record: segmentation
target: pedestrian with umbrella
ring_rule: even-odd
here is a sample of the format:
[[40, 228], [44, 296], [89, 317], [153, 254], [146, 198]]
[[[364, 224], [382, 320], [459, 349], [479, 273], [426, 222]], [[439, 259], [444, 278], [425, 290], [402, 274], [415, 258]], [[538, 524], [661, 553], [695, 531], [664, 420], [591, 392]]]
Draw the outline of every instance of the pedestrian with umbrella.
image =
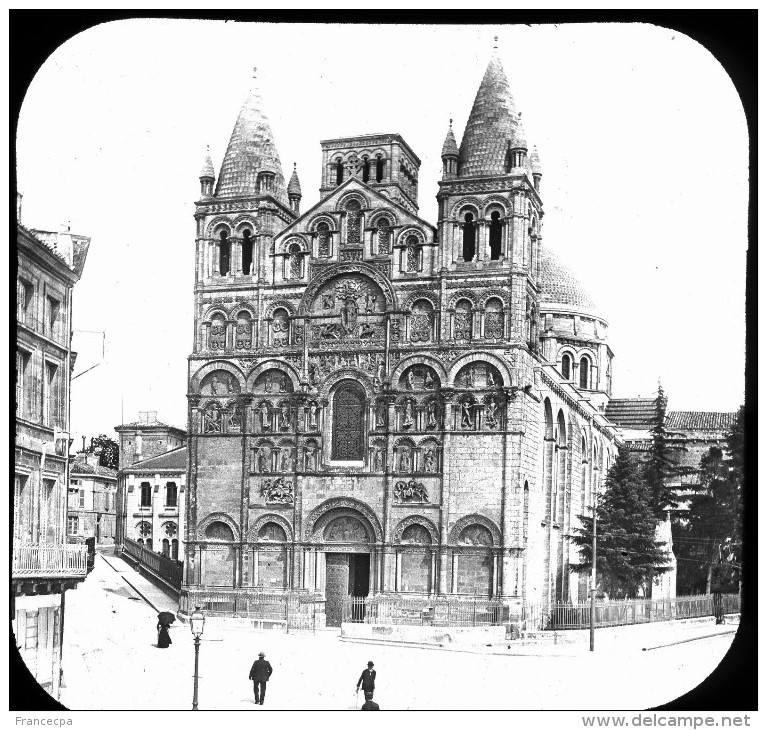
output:
[[172, 623], [176, 620], [176, 616], [170, 612], [165, 611], [158, 614], [158, 622], [157, 626], [158, 636], [157, 648], [167, 648], [172, 642], [169, 635], [168, 629]]

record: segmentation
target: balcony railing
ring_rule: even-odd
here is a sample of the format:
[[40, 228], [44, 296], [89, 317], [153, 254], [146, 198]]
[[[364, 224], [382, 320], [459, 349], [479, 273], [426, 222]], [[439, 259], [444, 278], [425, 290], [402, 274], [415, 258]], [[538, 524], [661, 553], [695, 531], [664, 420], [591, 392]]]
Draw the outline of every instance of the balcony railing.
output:
[[85, 577], [87, 570], [87, 550], [85, 545], [16, 544], [13, 548], [12, 578], [54, 578]]

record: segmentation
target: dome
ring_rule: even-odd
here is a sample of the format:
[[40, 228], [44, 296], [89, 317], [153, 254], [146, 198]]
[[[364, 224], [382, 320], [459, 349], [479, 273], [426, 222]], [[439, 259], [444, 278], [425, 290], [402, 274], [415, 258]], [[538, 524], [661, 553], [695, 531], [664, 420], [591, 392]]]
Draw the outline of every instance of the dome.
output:
[[562, 263], [557, 256], [548, 249], [542, 246], [540, 264], [541, 290], [541, 309], [555, 309], [557, 305], [562, 305], [566, 308], [596, 313], [596, 305], [581, 283], [567, 266]]

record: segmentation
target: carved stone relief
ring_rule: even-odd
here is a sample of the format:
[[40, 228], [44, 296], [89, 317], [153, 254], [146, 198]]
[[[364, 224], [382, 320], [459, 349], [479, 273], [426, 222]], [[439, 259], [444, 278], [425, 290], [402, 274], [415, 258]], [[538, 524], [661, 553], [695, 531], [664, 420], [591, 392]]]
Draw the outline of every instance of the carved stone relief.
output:
[[429, 501], [425, 486], [411, 478], [409, 481], [399, 481], [395, 483], [393, 492], [395, 501], [402, 503], [426, 503]]

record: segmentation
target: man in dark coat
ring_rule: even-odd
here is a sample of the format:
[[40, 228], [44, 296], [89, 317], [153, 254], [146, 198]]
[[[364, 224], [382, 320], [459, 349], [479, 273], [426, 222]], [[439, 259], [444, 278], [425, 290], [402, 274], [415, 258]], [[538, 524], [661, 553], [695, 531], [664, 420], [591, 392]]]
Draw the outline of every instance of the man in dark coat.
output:
[[253, 682], [255, 701], [256, 704], [263, 705], [265, 696], [266, 684], [272, 674], [273, 670], [269, 662], [265, 660], [265, 656], [264, 652], [260, 652], [259, 657], [253, 664], [249, 673], [249, 677]]
[[357, 684], [357, 690], [358, 692], [361, 686], [365, 693], [373, 693], [375, 689], [375, 684], [376, 672], [373, 668], [374, 664], [370, 660], [367, 665], [368, 668], [362, 672]]
[[365, 703], [362, 705], [361, 710], [380, 710], [379, 705], [373, 701], [373, 692], [365, 692]]

